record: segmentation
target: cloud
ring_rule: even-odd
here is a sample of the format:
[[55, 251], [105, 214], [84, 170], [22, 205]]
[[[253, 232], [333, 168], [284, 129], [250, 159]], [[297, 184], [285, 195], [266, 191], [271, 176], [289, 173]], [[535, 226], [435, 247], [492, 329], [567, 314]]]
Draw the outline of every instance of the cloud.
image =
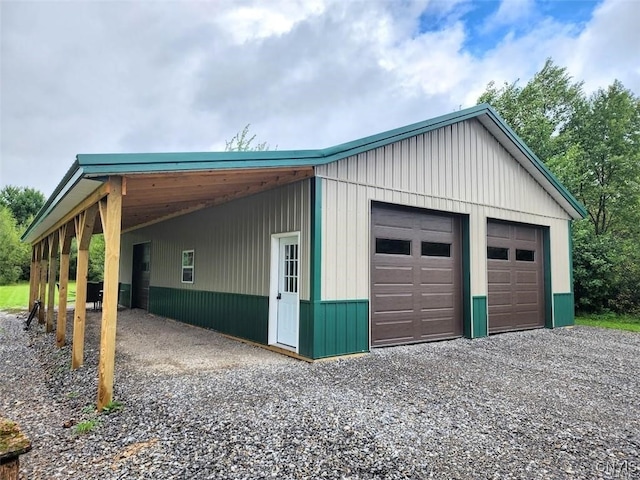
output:
[[[472, 105], [489, 81], [503, 82], [530, 78], [550, 55], [590, 88], [605, 86], [617, 78], [639, 93], [638, 34], [632, 20], [639, 17], [637, 2], [607, 0], [584, 27], [543, 17], [528, 31], [506, 33], [487, 51], [472, 54], [467, 45], [474, 25], [461, 13], [470, 7], [465, 2], [443, 9], [442, 2], [341, 1], [337, 0], [250, 2], [6, 2], [2, 4], [1, 31], [1, 103], [0, 184], [32, 185], [49, 195], [79, 152], [196, 151], [224, 148], [224, 142], [250, 122], [258, 138], [282, 149], [323, 147], [397, 127]], [[525, 9], [502, 3], [503, 17], [515, 22]], [[422, 31], [425, 14], [440, 18], [438, 27]]]
[[531, 17], [536, 13], [535, 0], [502, 0], [497, 11], [485, 20], [483, 29], [486, 33], [499, 27], [506, 26], [510, 26], [516, 23], [531, 21]]

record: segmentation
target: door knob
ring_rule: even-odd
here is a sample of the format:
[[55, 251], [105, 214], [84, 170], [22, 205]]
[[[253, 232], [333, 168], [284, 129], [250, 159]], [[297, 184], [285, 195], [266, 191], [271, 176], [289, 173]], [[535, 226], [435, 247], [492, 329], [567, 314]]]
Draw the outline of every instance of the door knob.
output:
[[276, 299], [279, 300], [281, 299], [281, 295], [280, 291], [277, 295]]

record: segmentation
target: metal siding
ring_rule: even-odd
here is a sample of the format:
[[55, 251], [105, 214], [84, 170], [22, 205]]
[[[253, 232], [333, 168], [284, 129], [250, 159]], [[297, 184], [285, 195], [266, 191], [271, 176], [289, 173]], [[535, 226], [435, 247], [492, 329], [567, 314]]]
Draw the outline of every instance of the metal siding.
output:
[[[300, 231], [302, 281], [300, 295], [301, 300], [309, 300], [310, 216], [310, 198], [309, 179], [296, 183], [172, 219], [138, 230], [123, 235], [121, 270], [121, 282], [130, 282], [132, 245], [138, 241], [151, 241], [151, 286], [265, 296], [269, 296], [271, 234], [293, 231]], [[195, 249], [194, 284], [181, 283], [181, 251]]]
[[507, 151], [479, 121], [472, 119], [378, 148], [326, 165], [316, 167], [316, 175], [322, 177], [323, 199], [322, 225], [323, 229], [322, 256], [322, 300], [333, 300], [369, 298], [369, 220], [371, 200], [400, 204], [469, 215], [471, 242], [470, 262], [471, 276], [471, 296], [487, 295], [486, 244], [486, 218], [493, 218], [551, 227], [552, 283], [555, 291], [569, 291], [568, 247], [566, 222], [570, 217], [564, 210]]

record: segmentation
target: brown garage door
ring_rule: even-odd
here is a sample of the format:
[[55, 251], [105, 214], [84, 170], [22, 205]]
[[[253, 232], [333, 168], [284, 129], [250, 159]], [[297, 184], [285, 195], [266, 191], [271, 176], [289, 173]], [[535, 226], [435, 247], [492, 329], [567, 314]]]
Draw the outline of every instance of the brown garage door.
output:
[[542, 327], [545, 323], [543, 252], [542, 228], [494, 221], [489, 221], [487, 225], [488, 289], [489, 333], [496, 333]]
[[458, 337], [462, 335], [462, 289], [460, 222], [459, 217], [419, 210], [376, 204], [372, 207], [371, 283], [371, 346], [393, 345]]

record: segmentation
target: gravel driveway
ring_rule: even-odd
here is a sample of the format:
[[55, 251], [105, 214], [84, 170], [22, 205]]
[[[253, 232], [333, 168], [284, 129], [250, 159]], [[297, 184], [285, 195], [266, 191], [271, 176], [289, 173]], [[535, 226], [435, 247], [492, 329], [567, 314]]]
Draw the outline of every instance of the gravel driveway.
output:
[[115, 394], [123, 409], [100, 416], [96, 427], [85, 435], [63, 425], [97, 417], [87, 406], [95, 404], [99, 314], [89, 314], [84, 368], [70, 373], [70, 347], [55, 349], [55, 336], [44, 334], [41, 326], [28, 333], [22, 331], [23, 318], [0, 313], [0, 414], [18, 421], [34, 443], [34, 449], [22, 457], [22, 473], [29, 479], [80, 478], [84, 479], [327, 478], [528, 478], [640, 478], [640, 334], [582, 327], [505, 334], [471, 341], [466, 339], [376, 350], [362, 357], [309, 364], [230, 340], [215, 333], [127, 309], [119, 314]]

